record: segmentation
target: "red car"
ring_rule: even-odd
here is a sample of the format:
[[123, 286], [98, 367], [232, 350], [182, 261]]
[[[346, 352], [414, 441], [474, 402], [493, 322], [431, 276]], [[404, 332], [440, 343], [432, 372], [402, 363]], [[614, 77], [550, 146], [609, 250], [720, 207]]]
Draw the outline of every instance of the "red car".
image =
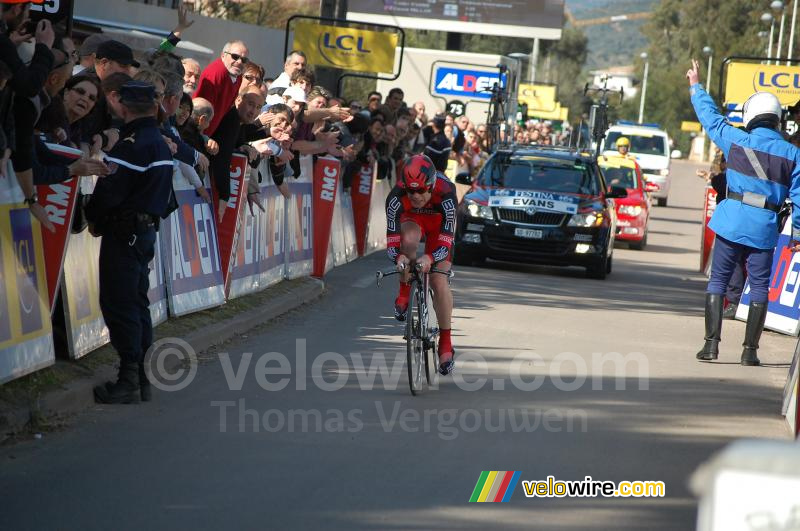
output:
[[642, 176], [641, 170], [634, 160], [617, 156], [599, 156], [598, 164], [602, 170], [608, 186], [617, 186], [626, 188], [628, 195], [624, 198], [615, 199], [617, 216], [616, 240], [628, 242], [632, 249], [641, 250], [645, 248], [647, 241], [647, 228], [650, 210], [650, 199], [647, 192], [646, 183]]

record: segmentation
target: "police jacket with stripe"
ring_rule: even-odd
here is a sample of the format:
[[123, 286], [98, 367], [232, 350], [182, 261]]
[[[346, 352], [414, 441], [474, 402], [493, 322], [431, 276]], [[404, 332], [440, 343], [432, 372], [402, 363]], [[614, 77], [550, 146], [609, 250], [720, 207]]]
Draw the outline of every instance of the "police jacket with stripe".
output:
[[120, 139], [106, 157], [106, 162], [111, 170], [110, 174], [98, 180], [91, 198], [85, 209], [87, 219], [94, 223], [103, 223], [110, 215], [128, 212], [132, 212], [161, 217], [167, 213], [172, 193], [173, 160], [170, 150], [162, 138], [160, 128], [155, 118], [146, 117], [134, 120], [124, 125], [120, 132]]
[[[695, 84], [690, 87], [691, 100], [698, 118], [713, 142], [721, 148], [727, 160], [727, 186], [729, 193], [752, 194], [756, 197], [765, 196], [766, 202], [781, 206], [788, 195], [793, 202], [792, 223], [792, 234], [794, 239], [800, 239], [800, 150], [785, 140], [777, 130], [758, 126], [749, 133], [728, 124], [710, 97], [700, 84]], [[778, 235], [778, 217], [776, 212], [729, 198], [717, 205], [709, 225], [716, 234], [728, 240], [758, 249], [770, 249], [776, 246]]]

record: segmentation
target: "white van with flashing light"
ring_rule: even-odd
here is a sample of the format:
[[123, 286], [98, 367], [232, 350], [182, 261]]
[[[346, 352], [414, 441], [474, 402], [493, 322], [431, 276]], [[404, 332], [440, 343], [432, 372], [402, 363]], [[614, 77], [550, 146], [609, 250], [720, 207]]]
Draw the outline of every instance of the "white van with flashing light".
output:
[[631, 143], [629, 153], [634, 156], [641, 168], [643, 176], [647, 184], [646, 188], [657, 201], [658, 206], [666, 206], [671, 182], [670, 169], [670, 157], [680, 158], [680, 152], [676, 151], [670, 152], [670, 141], [667, 133], [659, 128], [657, 124], [635, 124], [619, 123], [609, 128], [604, 139], [603, 151], [616, 152], [616, 142], [621, 137], [627, 137]]

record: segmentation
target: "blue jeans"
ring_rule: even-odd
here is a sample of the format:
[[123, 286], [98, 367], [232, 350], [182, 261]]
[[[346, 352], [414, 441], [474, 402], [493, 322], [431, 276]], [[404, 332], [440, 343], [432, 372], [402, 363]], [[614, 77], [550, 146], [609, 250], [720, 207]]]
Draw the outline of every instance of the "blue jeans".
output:
[[717, 235], [714, 248], [711, 275], [707, 288], [707, 293], [725, 295], [732, 276], [736, 268], [746, 262], [747, 276], [751, 287], [750, 297], [752, 302], [759, 303], [767, 303], [769, 284], [774, 249], [759, 249], [732, 242]]

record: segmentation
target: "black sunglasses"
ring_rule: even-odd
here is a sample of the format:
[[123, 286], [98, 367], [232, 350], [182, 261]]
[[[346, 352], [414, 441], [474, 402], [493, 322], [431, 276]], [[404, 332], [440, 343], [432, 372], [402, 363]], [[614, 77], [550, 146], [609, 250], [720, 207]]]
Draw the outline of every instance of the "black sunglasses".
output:
[[97, 101], [97, 96], [95, 95], [90, 95], [87, 90], [81, 87], [76, 86], [71, 89], [72, 90], [76, 92], [81, 96], [87, 96], [87, 97], [90, 101], [95, 102]]
[[411, 195], [416, 194], [422, 195], [423, 194], [427, 193], [431, 189], [427, 188], [423, 188], [425, 189], [406, 189], [407, 194]]
[[241, 61], [243, 65], [244, 64], [248, 63], [249, 59], [246, 57], [238, 54], [232, 53], [226, 51], [225, 53], [229, 55], [234, 61]]
[[259, 85], [262, 81], [262, 77], [261, 79], [259, 76], [251, 75], [244, 75], [243, 77], [248, 81], [253, 82]]

